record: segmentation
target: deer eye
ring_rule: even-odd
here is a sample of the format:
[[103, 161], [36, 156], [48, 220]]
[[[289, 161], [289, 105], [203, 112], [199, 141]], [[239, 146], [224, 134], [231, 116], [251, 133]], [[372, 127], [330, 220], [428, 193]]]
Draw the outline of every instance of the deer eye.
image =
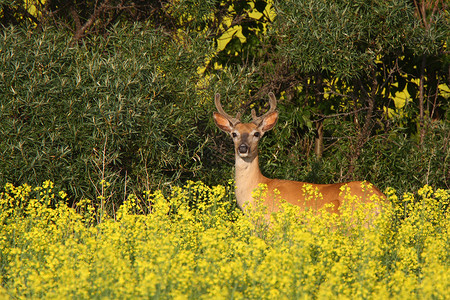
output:
[[237, 136], [237, 135], [234, 131], [232, 134], [233, 139], [234, 138], [238, 137]]
[[254, 135], [255, 137], [259, 138], [260, 136], [260, 132], [255, 132]]

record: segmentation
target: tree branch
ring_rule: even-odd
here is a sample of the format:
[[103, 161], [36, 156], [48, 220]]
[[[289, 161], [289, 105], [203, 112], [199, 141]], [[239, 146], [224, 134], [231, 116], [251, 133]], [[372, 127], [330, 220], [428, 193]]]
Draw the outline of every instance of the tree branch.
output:
[[[109, 3], [109, 0], [105, 0], [99, 7], [95, 7], [93, 13], [87, 21], [82, 25], [75, 10], [72, 6], [71, 11], [72, 15], [75, 15], [76, 29], [75, 33], [72, 39], [72, 43], [74, 43], [81, 39], [85, 34], [85, 33], [89, 28], [95, 21], [99, 16], [107, 7]], [[77, 20], [78, 18], [78, 22], [77, 24]]]

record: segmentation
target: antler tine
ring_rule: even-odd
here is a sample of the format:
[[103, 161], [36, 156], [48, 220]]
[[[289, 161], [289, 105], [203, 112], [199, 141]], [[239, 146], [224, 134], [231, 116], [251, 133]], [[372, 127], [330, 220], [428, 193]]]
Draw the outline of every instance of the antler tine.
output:
[[220, 94], [218, 93], [216, 93], [215, 98], [215, 105], [219, 113], [225, 117], [234, 125], [235, 125], [238, 123], [240, 123], [240, 118], [241, 114], [239, 113], [238, 112], [235, 118], [226, 113], [223, 109], [220, 100]]
[[276, 110], [277, 102], [275, 95], [271, 92], [270, 91], [268, 95], [269, 97], [269, 101], [270, 107], [268, 111], [266, 113], [259, 117], [258, 118], [254, 109], [252, 109], [251, 115], [252, 113], [252, 118], [254, 123], [258, 123], [262, 121], [268, 115]]
[[277, 100], [273, 92], [269, 92], [268, 97], [269, 95], [269, 99], [270, 109], [268, 113], [270, 113], [274, 111], [275, 111], [277, 104]]

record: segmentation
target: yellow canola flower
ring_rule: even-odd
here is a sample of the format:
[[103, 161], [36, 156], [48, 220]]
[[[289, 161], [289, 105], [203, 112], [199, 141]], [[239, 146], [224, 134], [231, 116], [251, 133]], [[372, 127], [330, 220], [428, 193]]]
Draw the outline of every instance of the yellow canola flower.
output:
[[[387, 206], [369, 228], [347, 225], [348, 219], [324, 212], [320, 216], [312, 211], [301, 212], [294, 206], [282, 203], [282, 209], [270, 217], [270, 227], [258, 222], [264, 207], [262, 202], [251, 203], [245, 213], [240, 212], [232, 201], [233, 182], [223, 186], [209, 187], [200, 182], [189, 182], [167, 194], [160, 191], [144, 192], [143, 200], [136, 195], [129, 195], [114, 217], [105, 217], [100, 224], [95, 221], [95, 200], [80, 200], [74, 209], [68, 207], [61, 201], [48, 205], [38, 197], [42, 191], [48, 198], [63, 199], [68, 197], [48, 182], [39, 187], [6, 185], [0, 197], [0, 262], [2, 281], [0, 296], [7, 295], [12, 298], [74, 298], [78, 299], [107, 298], [246, 299], [342, 299], [393, 298], [445, 299], [449, 286], [449, 239], [448, 190], [424, 188], [415, 200], [413, 192], [399, 195], [392, 189], [387, 194], [389, 199], [395, 199], [404, 209], [398, 212], [395, 206]], [[363, 218], [363, 208], [356, 207], [350, 218]], [[321, 196], [312, 188], [304, 186], [311, 199]], [[264, 196], [264, 186], [255, 195]]]

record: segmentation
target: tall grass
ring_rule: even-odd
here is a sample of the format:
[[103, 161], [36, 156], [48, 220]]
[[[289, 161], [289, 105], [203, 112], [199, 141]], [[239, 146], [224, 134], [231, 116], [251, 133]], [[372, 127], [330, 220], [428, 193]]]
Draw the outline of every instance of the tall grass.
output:
[[386, 190], [390, 203], [369, 228], [354, 222], [350, 224], [345, 216], [339, 219], [331, 215], [319, 216], [311, 212], [299, 213], [286, 204], [283, 211], [272, 216], [270, 226], [256, 222], [261, 209], [249, 209], [246, 215], [236, 209], [230, 187], [219, 186], [209, 187], [199, 182], [190, 182], [166, 195], [159, 191], [145, 193], [144, 200], [132, 194], [113, 216], [104, 215], [99, 223], [98, 211], [89, 200], [80, 201], [74, 209], [64, 205], [65, 193], [54, 189], [53, 184], [47, 181], [39, 187], [6, 185], [0, 199], [0, 298], [117, 299], [143, 298], [162, 299], [348, 299], [387, 299], [445, 299], [450, 286], [449, 192], [425, 186], [415, 194], [409, 193], [400, 196], [392, 189]]

